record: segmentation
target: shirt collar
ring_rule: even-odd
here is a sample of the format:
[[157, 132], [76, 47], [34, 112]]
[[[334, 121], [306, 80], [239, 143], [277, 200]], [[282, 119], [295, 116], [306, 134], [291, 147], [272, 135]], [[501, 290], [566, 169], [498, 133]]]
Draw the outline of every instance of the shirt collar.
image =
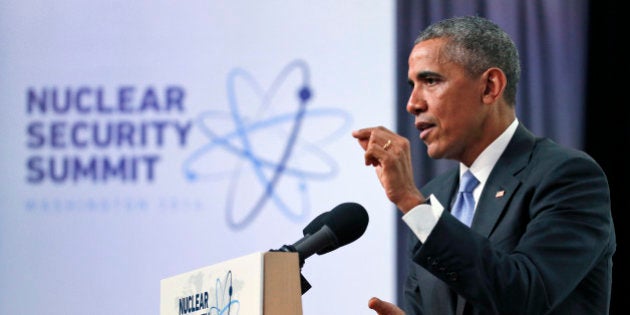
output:
[[[472, 164], [470, 170], [476, 178], [480, 181], [481, 185], [477, 187], [480, 188], [484, 185], [494, 166], [506, 148], [515, 132], [519, 123], [516, 117], [513, 122], [507, 127], [505, 131], [488, 146], [482, 152]], [[460, 178], [469, 168], [462, 163], [459, 163], [460, 167]]]

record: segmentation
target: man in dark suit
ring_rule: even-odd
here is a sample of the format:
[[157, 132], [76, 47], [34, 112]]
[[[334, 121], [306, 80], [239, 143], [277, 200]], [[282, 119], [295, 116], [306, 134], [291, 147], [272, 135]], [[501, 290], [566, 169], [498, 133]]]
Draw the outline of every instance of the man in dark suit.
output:
[[[607, 178], [597, 163], [584, 152], [562, 147], [548, 139], [536, 137], [519, 122], [515, 113], [516, 90], [520, 74], [518, 53], [511, 38], [494, 23], [486, 19], [472, 16], [447, 19], [430, 26], [420, 34], [409, 56], [408, 79], [413, 88], [406, 109], [415, 117], [415, 124], [431, 158], [459, 160], [459, 167], [435, 178], [420, 190], [414, 184], [409, 141], [383, 127], [366, 128], [352, 132], [365, 152], [365, 164], [373, 166], [388, 198], [404, 213], [403, 220], [409, 227], [411, 238], [409, 274], [406, 281], [403, 309], [377, 298], [371, 298], [367, 305], [379, 314], [567, 314], [608, 314], [611, 293], [612, 259], [616, 245]], [[457, 218], [451, 210], [456, 199], [461, 176], [468, 173], [474, 175], [477, 184], [473, 191], [472, 221]]]

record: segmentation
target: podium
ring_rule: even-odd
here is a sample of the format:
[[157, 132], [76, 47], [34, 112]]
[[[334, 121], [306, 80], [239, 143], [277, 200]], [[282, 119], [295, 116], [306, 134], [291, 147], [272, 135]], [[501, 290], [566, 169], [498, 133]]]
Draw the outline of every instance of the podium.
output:
[[301, 289], [299, 260], [298, 253], [290, 252], [258, 252], [163, 279], [160, 282], [160, 315], [215, 315], [222, 314], [239, 315], [302, 315]]

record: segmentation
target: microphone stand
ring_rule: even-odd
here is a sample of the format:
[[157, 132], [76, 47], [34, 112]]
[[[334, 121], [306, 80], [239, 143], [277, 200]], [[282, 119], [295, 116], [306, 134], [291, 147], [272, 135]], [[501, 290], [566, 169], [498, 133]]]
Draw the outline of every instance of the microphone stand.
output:
[[300, 276], [301, 290], [301, 294], [303, 295], [312, 287], [311, 285], [303, 275], [301, 271], [305, 261], [305, 258], [303, 258], [293, 245], [283, 245], [280, 249], [274, 250], [269, 250], [272, 252], [293, 252], [298, 253], [299, 261]]

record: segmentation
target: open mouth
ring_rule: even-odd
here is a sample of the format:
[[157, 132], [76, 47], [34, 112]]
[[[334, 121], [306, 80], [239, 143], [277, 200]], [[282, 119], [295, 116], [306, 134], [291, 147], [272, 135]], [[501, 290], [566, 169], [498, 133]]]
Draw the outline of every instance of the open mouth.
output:
[[436, 125], [428, 122], [418, 122], [415, 124], [416, 128], [420, 131], [420, 138], [424, 140], [425, 140], [428, 135], [432, 129]]

